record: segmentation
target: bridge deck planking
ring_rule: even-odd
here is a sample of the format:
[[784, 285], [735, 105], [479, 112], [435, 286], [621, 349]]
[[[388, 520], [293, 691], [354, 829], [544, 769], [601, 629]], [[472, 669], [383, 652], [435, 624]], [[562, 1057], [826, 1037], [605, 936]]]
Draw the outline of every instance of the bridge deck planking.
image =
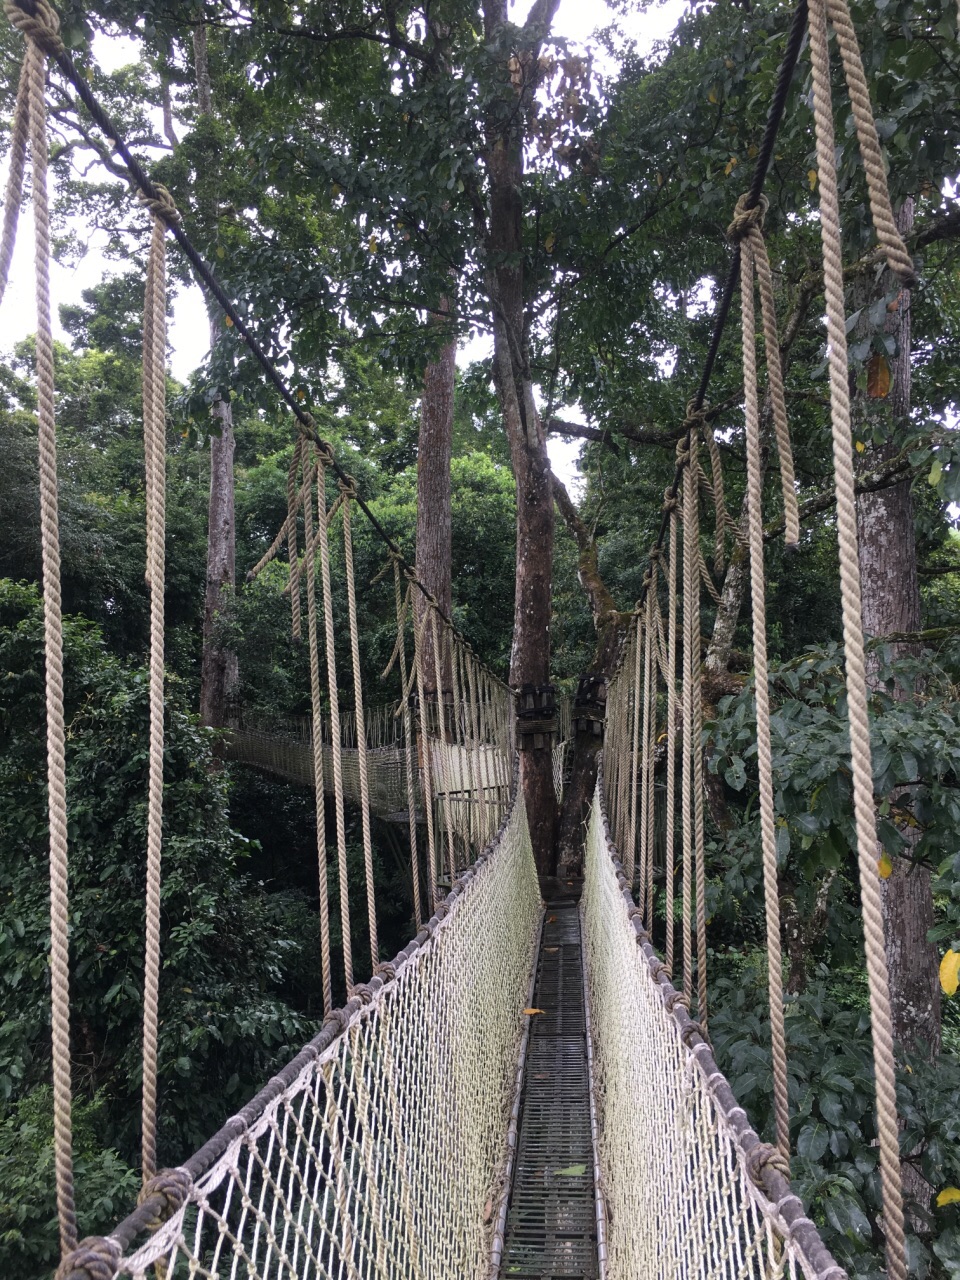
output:
[[567, 901], [547, 905], [538, 961], [534, 1006], [545, 1011], [533, 1018], [522, 1089], [517, 1154], [510, 1196], [505, 1243], [500, 1273], [504, 1280], [552, 1280], [559, 1277], [593, 1280], [599, 1277], [593, 1147], [591, 1133], [588, 1062], [579, 913], [575, 903]]

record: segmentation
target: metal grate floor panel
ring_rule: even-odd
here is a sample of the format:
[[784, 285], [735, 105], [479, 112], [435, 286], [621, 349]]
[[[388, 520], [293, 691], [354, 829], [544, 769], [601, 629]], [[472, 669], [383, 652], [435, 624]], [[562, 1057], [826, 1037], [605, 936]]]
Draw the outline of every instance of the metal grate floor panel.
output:
[[575, 903], [548, 905], [541, 940], [534, 1004], [545, 1011], [533, 1019], [524, 1076], [517, 1148], [501, 1273], [504, 1280], [554, 1280], [561, 1277], [594, 1280], [598, 1277], [597, 1244], [583, 988], [580, 922]]

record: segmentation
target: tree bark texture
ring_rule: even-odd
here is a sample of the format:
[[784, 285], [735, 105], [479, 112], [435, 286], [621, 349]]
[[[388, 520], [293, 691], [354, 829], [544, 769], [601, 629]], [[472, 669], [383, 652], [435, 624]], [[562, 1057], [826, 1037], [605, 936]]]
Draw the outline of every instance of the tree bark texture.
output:
[[[487, 287], [493, 314], [494, 378], [509, 445], [517, 495], [516, 591], [510, 682], [515, 691], [526, 685], [543, 686], [550, 683], [550, 639], [554, 517], [552, 479], [545, 434], [536, 406], [529, 364], [529, 336], [524, 294], [522, 180], [525, 125], [534, 87], [540, 43], [556, 11], [558, 0], [536, 0], [520, 35], [520, 49], [507, 57], [514, 100], [503, 104], [504, 111], [490, 124], [483, 158], [489, 181], [489, 207], [487, 233]], [[521, 751], [520, 772], [535, 862], [542, 877], [555, 874], [557, 806], [553, 780], [552, 753], [549, 747]], [[489, 43], [499, 42], [509, 19], [507, 0], [484, 0], [485, 33]]]
[[[443, 347], [436, 360], [427, 365], [424, 374], [418, 442], [417, 487], [416, 570], [420, 580], [436, 599], [443, 613], [450, 617], [452, 606], [452, 544], [451, 463], [454, 404], [456, 342], [452, 337]], [[431, 631], [429, 627], [424, 638], [423, 672], [425, 694], [436, 694], [436, 672]], [[420, 625], [427, 603], [421, 592], [414, 589], [416, 618]], [[448, 311], [445, 299], [441, 304], [440, 312]]]
[[[219, 399], [211, 406], [211, 414], [219, 423], [219, 433], [211, 436], [211, 458], [208, 515], [208, 531], [201, 669], [200, 722], [211, 727], [223, 727], [230, 723], [233, 711], [232, 704], [238, 681], [238, 663], [226, 633], [233, 608], [236, 582], [235, 565], [235, 503], [234, 470], [235, 441], [230, 400]], [[210, 115], [213, 111], [206, 28], [197, 26], [193, 34], [198, 104], [201, 115]], [[216, 346], [220, 334], [218, 309], [209, 298], [207, 302], [212, 347]]]
[[[883, 886], [886, 949], [890, 981], [894, 1035], [900, 1043], [911, 1050], [938, 1054], [941, 1041], [941, 1015], [937, 949], [926, 937], [934, 922], [930, 870], [906, 858], [893, 858], [893, 871]], [[913, 505], [909, 477], [897, 484], [874, 492], [860, 493], [857, 505], [863, 629], [869, 637], [920, 631], [921, 614]], [[911, 366], [910, 290], [902, 289], [888, 306], [884, 330], [897, 336], [897, 353], [890, 361], [891, 381], [887, 397], [876, 394], [883, 386], [868, 386], [867, 396], [857, 395], [858, 418], [864, 425], [881, 414], [887, 440], [862, 454], [864, 467], [876, 467], [899, 452], [898, 438], [909, 419]], [[868, 311], [892, 289], [891, 277], [885, 271], [878, 288], [868, 276], [865, 281], [869, 294], [855, 298], [855, 306], [863, 302], [862, 327], [870, 326]], [[913, 201], [906, 200], [898, 215], [901, 231], [909, 231], [913, 218]], [[878, 655], [868, 656], [868, 677], [876, 681]], [[894, 653], [910, 653], [910, 645], [893, 645]], [[899, 798], [909, 804], [909, 788]]]

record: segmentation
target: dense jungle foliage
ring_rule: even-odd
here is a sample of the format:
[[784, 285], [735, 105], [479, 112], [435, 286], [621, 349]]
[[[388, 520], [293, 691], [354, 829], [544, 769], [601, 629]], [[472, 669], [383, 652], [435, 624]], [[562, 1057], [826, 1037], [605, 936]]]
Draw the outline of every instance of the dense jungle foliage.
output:
[[[461, 343], [490, 332], [489, 242], [475, 230], [486, 200], [485, 133], [523, 71], [521, 18], [485, 38], [481, 8], [462, 0], [420, 7], [359, 0], [289, 4], [102, 0], [61, 6], [68, 45], [154, 175], [172, 189], [190, 232], [269, 351], [281, 361], [387, 531], [408, 551], [415, 537], [420, 379], [438, 341], [426, 314], [449, 294]], [[781, 0], [690, 4], [669, 42], [641, 54], [617, 24], [641, 7], [618, 2], [592, 56], [562, 38], [562, 10], [538, 57], [538, 93], [526, 112], [521, 203], [529, 374], [550, 433], [583, 440], [579, 532], [556, 523], [551, 671], [567, 693], [592, 659], [597, 623], [579, 580], [586, 540], [618, 610], [628, 613], [639, 593], [685, 408], [700, 372], [729, 252], [723, 235], [755, 157], [791, 11]], [[286, 562], [245, 581], [285, 518], [291, 425], [227, 328], [187, 386], [168, 383], [167, 666], [160, 1161], [176, 1165], [315, 1032], [320, 1019], [314, 807], [308, 793], [218, 760], [218, 735], [198, 723], [212, 403], [228, 396], [236, 430], [236, 592], [219, 623], [240, 664], [239, 713], [251, 726], [285, 727], [310, 712], [307, 654], [290, 640]], [[136, 1199], [147, 756], [147, 630], [139, 342], [145, 229], [89, 121], [57, 81], [50, 86], [60, 258], [80, 257], [91, 221], [110, 234], [105, 281], [63, 312], [57, 362], [71, 857], [75, 1137], [81, 1234], [106, 1230]], [[807, 63], [802, 59], [776, 149], [766, 226], [788, 356], [787, 386], [803, 524], [800, 549], [788, 556], [775, 532], [780, 499], [773, 467], [766, 482], [768, 616], [794, 1177], [832, 1252], [853, 1276], [883, 1275], [869, 1024], [851, 818], [813, 147]], [[848, 321], [863, 492], [909, 485], [922, 614], [908, 644], [874, 642], [874, 785], [885, 857], [930, 875], [936, 954], [960, 953], [960, 539], [954, 529], [960, 492], [959, 58], [954, 0], [859, 0], [853, 5], [897, 208], [912, 200], [920, 283], [911, 296], [912, 332], [892, 327], [901, 296], [871, 263], [852, 279]], [[48, 1275], [58, 1256], [52, 1180], [43, 672], [33, 343], [27, 339], [0, 362], [0, 1269], [15, 1280]], [[743, 607], [725, 660], [707, 683], [708, 885], [712, 1042], [737, 1095], [764, 1138], [773, 1135], [749, 608]], [[454, 619], [482, 659], [507, 675], [514, 613], [516, 489], [489, 358], [458, 370], [452, 473]], [[901, 1149], [911, 1180], [910, 1272], [922, 1280], [960, 1278], [960, 1016], [945, 992], [941, 1028], [900, 1050]], [[393, 586], [382, 544], [359, 518], [355, 530], [365, 685], [370, 703], [396, 698], [395, 674], [382, 682], [395, 639]], [[745, 486], [738, 317], [728, 328], [710, 395], [731, 514], [738, 516]], [[406, 836], [375, 822], [382, 955], [391, 956], [413, 932]], [[846, 103], [839, 107], [838, 152], [849, 263], [860, 263], [873, 241]], [[98, 69], [93, 42], [133, 33], [139, 60], [110, 75]], [[906, 413], [891, 417], [883, 393], [905, 348], [912, 375]], [[18, 69], [19, 39], [4, 28], [2, 100], [8, 126]], [[194, 32], [207, 37], [214, 110], [200, 110]], [[350, 813], [351, 876], [363, 883], [358, 814]], [[722, 587], [706, 503], [702, 550]], [[360, 892], [352, 935], [358, 959], [368, 943]], [[705, 643], [718, 617], [704, 596]], [[171, 253], [177, 284], [190, 276]]]

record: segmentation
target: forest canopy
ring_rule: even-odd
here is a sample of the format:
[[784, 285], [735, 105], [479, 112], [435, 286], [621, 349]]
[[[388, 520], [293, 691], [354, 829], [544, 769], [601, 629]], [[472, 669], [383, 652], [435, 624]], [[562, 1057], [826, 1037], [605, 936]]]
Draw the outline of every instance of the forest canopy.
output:
[[[500, 0], [60, 5], [64, 43], [151, 177], [170, 190], [193, 242], [382, 525], [489, 668], [513, 687], [552, 685], [571, 699], [584, 676], [602, 684], [614, 675], [660, 524], [732, 256], [727, 233], [738, 197], [748, 188], [792, 17], [782, 0], [691, 2], [669, 37], [652, 44], [642, 36], [645, 7], [618, 2], [588, 45], [566, 39], [556, 0], [536, 0], [526, 13]], [[836, 72], [838, 161], [874, 781], [898, 1075], [911, 1276], [960, 1277], [960, 46], [954, 0], [857, 0], [852, 5], [899, 230], [913, 258], [918, 282], [905, 288], [878, 257], [851, 110]], [[316, 815], [309, 792], [223, 758], [224, 732], [239, 725], [289, 734], [311, 713], [309, 653], [290, 637], [290, 567], [282, 555], [248, 582], [287, 516], [292, 419], [233, 325], [209, 302], [211, 350], [184, 384], [167, 377], [165, 878], [160, 1036], [162, 1163], [176, 1165], [314, 1034], [323, 1016], [317, 942]], [[136, 212], [122, 166], [70, 86], [54, 73], [49, 86], [56, 256], [75, 262], [91, 228], [107, 238], [103, 281], [62, 309], [55, 349], [70, 812], [72, 1025], [80, 1234], [106, 1230], [136, 1199], [146, 817], [149, 598], [140, 378], [147, 219]], [[810, 62], [804, 52], [792, 80], [764, 192], [800, 518], [799, 547], [783, 546], [783, 503], [768, 400], [763, 407], [766, 604], [794, 1180], [831, 1251], [852, 1276], [881, 1276], [883, 1248], [868, 1015], [852, 814]], [[6, 1275], [35, 1280], [58, 1256], [52, 1186], [46, 800], [35, 342], [31, 336], [0, 360], [0, 1258]], [[765, 1140], [773, 1131], [748, 557], [744, 548], [746, 457], [737, 301], [722, 333], [704, 417], [715, 444], [727, 517], [714, 536], [718, 472], [703, 492], [701, 554], [710, 1037], [720, 1066]], [[559, 806], [550, 759], [523, 756], [522, 780], [539, 871], [576, 870], [599, 744], [571, 736]], [[363, 681], [371, 703], [398, 701], [391, 562], [380, 536], [357, 516], [355, 552]], [[415, 930], [405, 829], [374, 822], [375, 870], [387, 960]], [[1, 30], [4, 138], [9, 142], [21, 38]], [[580, 441], [578, 484], [568, 487], [551, 471], [549, 441]], [[135, 60], [108, 74], [95, 50], [119, 36], [133, 41]], [[348, 813], [351, 882], [363, 883], [359, 811]], [[338, 669], [351, 707], [346, 626], [337, 624]], [[354, 895], [353, 953], [368, 946], [361, 892]], [[170, 250], [173, 292], [193, 282], [190, 263]], [[657, 920], [666, 910], [662, 867], [656, 885]]]

